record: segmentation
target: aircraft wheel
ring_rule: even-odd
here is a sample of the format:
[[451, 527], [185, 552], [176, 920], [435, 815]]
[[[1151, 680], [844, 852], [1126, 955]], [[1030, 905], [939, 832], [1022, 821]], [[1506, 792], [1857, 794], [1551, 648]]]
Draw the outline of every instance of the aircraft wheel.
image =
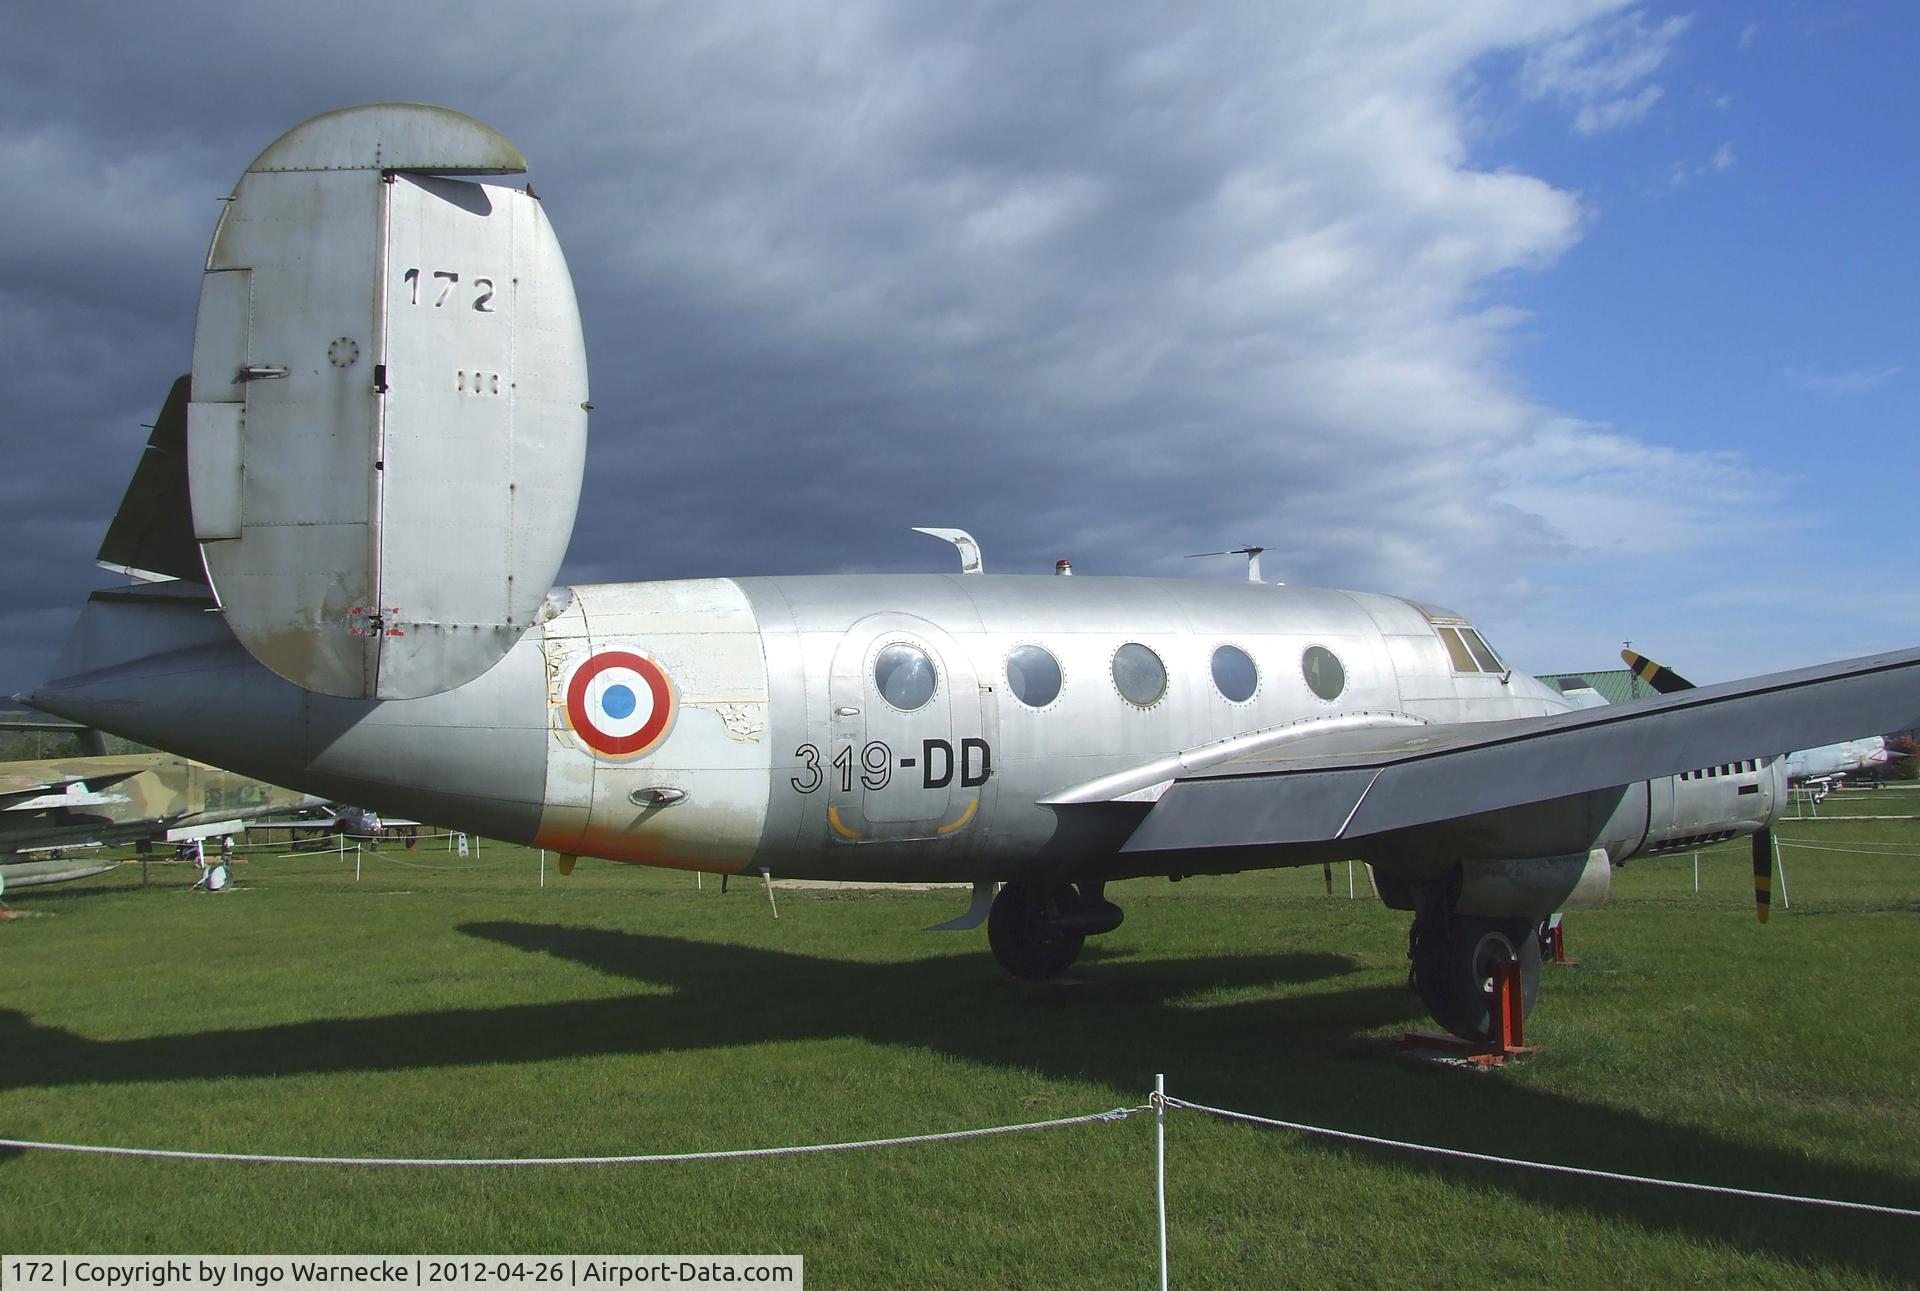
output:
[[1005, 884], [991, 906], [988, 919], [988, 936], [995, 958], [1011, 975], [1029, 980], [1047, 980], [1058, 976], [1070, 966], [1084, 945], [1084, 934], [1061, 932], [1051, 921], [1077, 906], [1080, 894], [1070, 884], [1044, 885], [1016, 879]]
[[1493, 1038], [1493, 965], [1500, 960], [1519, 959], [1522, 971], [1522, 1014], [1529, 1017], [1538, 998], [1542, 959], [1534, 923], [1524, 919], [1499, 919], [1471, 916], [1454, 916], [1445, 932], [1416, 922], [1412, 951], [1414, 986], [1434, 1019], [1449, 1032], [1466, 1040], [1483, 1041]]

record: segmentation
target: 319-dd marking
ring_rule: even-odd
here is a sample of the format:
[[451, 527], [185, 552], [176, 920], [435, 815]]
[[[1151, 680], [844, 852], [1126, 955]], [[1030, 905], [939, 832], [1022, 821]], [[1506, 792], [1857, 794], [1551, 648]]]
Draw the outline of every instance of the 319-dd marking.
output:
[[[971, 737], [961, 739], [957, 757], [953, 744], [943, 739], [922, 740], [921, 757], [899, 757], [897, 764], [901, 770], [919, 768], [922, 789], [946, 788], [956, 780], [963, 787], [976, 787], [985, 783], [991, 775], [991, 748], [985, 740]], [[858, 779], [862, 786], [875, 792], [890, 785], [896, 766], [893, 750], [884, 741], [869, 741], [858, 753]], [[811, 743], [799, 745], [794, 754], [802, 763], [802, 773], [789, 779], [793, 788], [802, 794], [816, 792], [827, 780], [820, 749]], [[832, 758], [831, 766], [841, 792], [851, 792], [856, 774], [856, 761], [853, 745], [846, 745]]]

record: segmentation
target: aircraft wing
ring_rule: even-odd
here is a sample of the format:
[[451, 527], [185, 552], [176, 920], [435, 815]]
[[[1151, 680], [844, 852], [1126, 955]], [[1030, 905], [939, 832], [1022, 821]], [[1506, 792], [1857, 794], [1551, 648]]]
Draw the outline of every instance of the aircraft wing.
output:
[[1285, 845], [1354, 839], [1508, 809], [1837, 740], [1866, 729], [1905, 729], [1920, 725], [1920, 648], [1671, 693], [1640, 702], [1509, 721], [1426, 726], [1376, 725], [1310, 735], [1197, 766], [1186, 766], [1148, 785], [1113, 777], [1042, 800], [1059, 808], [1117, 803], [1151, 804], [1125, 844], [1126, 852]]
[[[276, 830], [299, 831], [332, 830], [339, 823], [337, 817], [315, 817], [306, 819], [283, 819], [245, 822], [248, 832], [271, 832]], [[383, 830], [395, 828], [420, 827], [422, 822], [416, 820], [382, 815], [379, 820]]]
[[47, 774], [44, 769], [27, 772], [17, 772], [0, 769], [0, 811], [42, 811], [60, 807], [90, 806], [128, 801], [125, 795], [107, 794], [102, 791], [151, 768], [147, 767], [133, 767], [100, 774]]

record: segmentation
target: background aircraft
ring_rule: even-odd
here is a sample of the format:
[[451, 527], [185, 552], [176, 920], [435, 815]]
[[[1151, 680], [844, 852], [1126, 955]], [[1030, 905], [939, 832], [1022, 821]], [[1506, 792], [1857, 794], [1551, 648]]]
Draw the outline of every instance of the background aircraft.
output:
[[1530, 1006], [1538, 984], [1537, 920], [1604, 900], [1612, 867], [1636, 855], [1751, 834], [1759, 878], [1786, 784], [1778, 752], [1920, 717], [1920, 650], [1585, 710], [1503, 661], [1468, 619], [1406, 598], [1247, 582], [989, 575], [977, 557], [960, 574], [731, 578], [549, 589], [568, 541], [583, 467], [589, 391], [573, 284], [541, 204], [530, 192], [449, 177], [521, 172], [525, 159], [489, 127], [446, 109], [387, 104], [331, 112], [292, 129], [257, 157], [222, 210], [205, 268], [190, 378], [176, 386], [100, 554], [146, 582], [95, 593], [35, 705], [327, 795], [578, 855], [719, 872], [892, 881], [969, 880], [996, 959], [1021, 977], [1052, 977], [1123, 916], [1106, 892], [1111, 882], [1364, 858], [1384, 901], [1411, 914], [1412, 980], [1436, 1019], [1466, 1037], [1488, 1034], [1491, 964], [1518, 957]]
[[384, 818], [378, 813], [365, 808], [335, 803], [317, 803], [309, 798], [308, 805], [297, 818], [248, 822], [248, 834], [261, 833], [269, 836], [284, 831], [297, 850], [303, 838], [317, 842], [333, 836], [369, 840], [375, 849], [386, 836], [398, 834], [406, 838], [410, 847], [422, 822], [403, 818]]
[[112, 868], [112, 863], [66, 854], [74, 850], [138, 843], [166, 844], [243, 832], [249, 819], [294, 809], [308, 800], [306, 794], [243, 777], [187, 758], [165, 753], [141, 753], [0, 763], [0, 866], [11, 889], [91, 876]]

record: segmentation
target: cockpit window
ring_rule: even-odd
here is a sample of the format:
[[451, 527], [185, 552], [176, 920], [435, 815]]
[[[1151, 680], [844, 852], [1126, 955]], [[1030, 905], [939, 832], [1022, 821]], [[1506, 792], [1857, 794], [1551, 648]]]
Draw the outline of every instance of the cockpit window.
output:
[[1503, 671], [1501, 662], [1476, 631], [1470, 628], [1462, 628], [1460, 634], [1481, 671], [1495, 673]]
[[1463, 641], [1458, 630], [1450, 627], [1437, 628], [1440, 637], [1447, 650], [1453, 670], [1457, 672], [1473, 672], [1478, 670], [1471, 652]]
[[1445, 646], [1454, 672], [1474, 672], [1501, 673], [1505, 667], [1477, 631], [1470, 627], [1437, 626], [1436, 630]]

